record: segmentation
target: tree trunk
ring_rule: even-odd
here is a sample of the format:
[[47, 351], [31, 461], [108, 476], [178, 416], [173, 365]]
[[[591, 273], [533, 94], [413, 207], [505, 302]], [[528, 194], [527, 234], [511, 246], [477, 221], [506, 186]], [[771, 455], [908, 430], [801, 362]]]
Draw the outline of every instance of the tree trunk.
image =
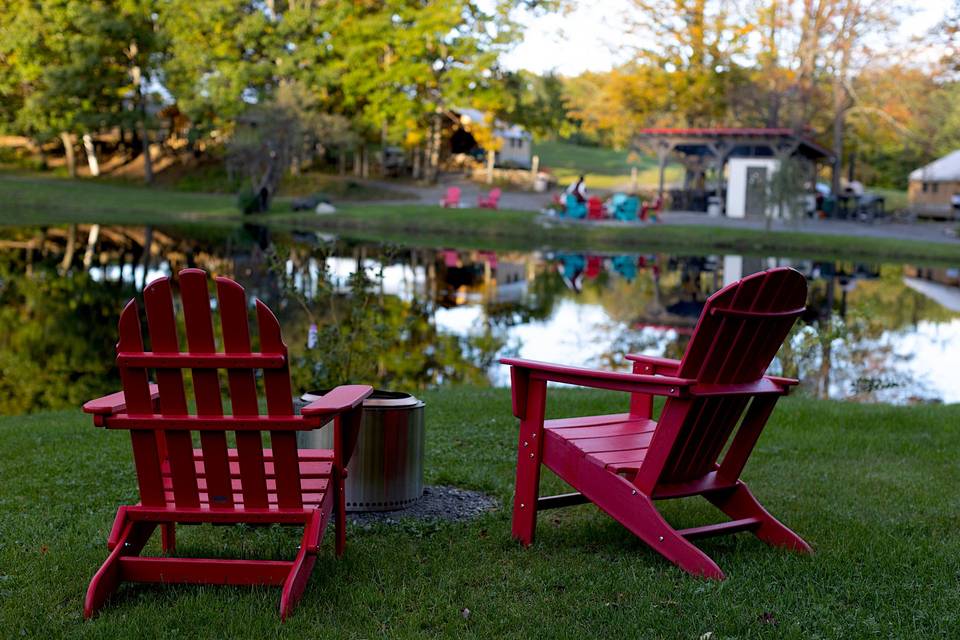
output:
[[83, 259], [83, 265], [85, 270], [89, 270], [92, 264], [95, 249], [99, 238], [100, 226], [99, 224], [93, 224], [90, 228], [87, 245]]
[[842, 166], [844, 127], [845, 114], [842, 81], [837, 74], [833, 81], [834, 105], [833, 132], [833, 152], [834, 156], [831, 174], [831, 188], [835, 198], [840, 191], [840, 186]]
[[65, 131], [60, 133], [60, 137], [64, 147], [65, 160], [68, 173], [71, 178], [75, 178], [77, 174], [76, 167], [76, 161], [73, 138], [73, 135]]
[[152, 184], [154, 176], [152, 165], [152, 160], [150, 150], [150, 144], [149, 133], [146, 126], [145, 120], [146, 116], [144, 109], [142, 112], [142, 119], [140, 123], [141, 133], [143, 146], [144, 172], [144, 180], [146, 184]]
[[68, 272], [73, 262], [76, 248], [76, 244], [77, 224], [70, 224], [68, 230], [67, 242], [63, 259], [60, 266], [62, 274]]
[[340, 176], [346, 176], [346, 156], [347, 150], [345, 146], [341, 145], [339, 148], [338, 157], [338, 172]]
[[412, 178], [418, 181], [421, 177], [421, 147], [418, 145], [412, 149]]
[[441, 115], [437, 113], [433, 115], [431, 130], [429, 159], [427, 177], [430, 182], [436, 182], [438, 177], [440, 154], [441, 138], [442, 134], [441, 129]]
[[91, 176], [96, 177], [100, 176], [100, 170], [95, 147], [92, 137], [88, 132], [82, 135], [82, 140]]

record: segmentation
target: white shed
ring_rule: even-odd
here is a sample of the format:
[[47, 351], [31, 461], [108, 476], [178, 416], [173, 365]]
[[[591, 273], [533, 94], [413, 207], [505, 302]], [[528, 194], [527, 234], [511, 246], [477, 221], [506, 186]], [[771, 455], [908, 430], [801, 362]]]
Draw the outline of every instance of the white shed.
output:
[[779, 168], [779, 160], [767, 157], [746, 157], [742, 158], [730, 158], [727, 162], [728, 174], [726, 200], [726, 216], [733, 218], [762, 218], [769, 214], [775, 216], [775, 207], [771, 207], [767, 200], [768, 187], [771, 177]]

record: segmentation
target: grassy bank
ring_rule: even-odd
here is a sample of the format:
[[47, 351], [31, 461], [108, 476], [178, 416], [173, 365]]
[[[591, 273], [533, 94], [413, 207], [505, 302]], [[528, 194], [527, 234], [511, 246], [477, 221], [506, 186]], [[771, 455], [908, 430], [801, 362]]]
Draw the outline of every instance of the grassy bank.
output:
[[665, 251], [701, 253], [710, 252], [830, 259], [837, 258], [955, 264], [960, 261], [960, 243], [929, 243], [891, 238], [840, 236], [788, 231], [764, 232], [760, 230], [692, 225], [610, 226], [556, 224], [548, 227], [538, 224], [536, 214], [521, 211], [464, 209], [450, 210], [431, 205], [343, 205], [336, 215], [292, 214], [287, 200], [278, 200], [275, 213], [244, 218], [237, 213], [233, 196], [193, 193], [73, 180], [43, 178], [32, 175], [1, 174], [0, 179], [0, 202], [4, 203], [0, 223], [11, 225], [40, 225], [74, 223], [137, 224], [169, 225], [185, 223], [234, 225], [243, 222], [328, 231], [361, 239], [419, 246], [449, 246], [510, 250], [529, 250], [541, 248], [619, 252]]
[[35, 225], [64, 223], [143, 224], [160, 224], [178, 222], [209, 222], [238, 216], [235, 196], [221, 194], [189, 193], [157, 188], [148, 189], [141, 186], [130, 186], [114, 182], [107, 184], [89, 179], [62, 179], [7, 172], [0, 175], [0, 201], [3, 207], [2, 224]]
[[344, 206], [336, 215], [322, 216], [277, 213], [261, 217], [266, 223], [332, 231], [364, 240], [439, 246], [453, 244], [463, 248], [481, 248], [505, 250], [529, 250], [546, 247], [573, 250], [639, 252], [650, 250], [682, 252], [711, 252], [831, 259], [859, 258], [869, 260], [956, 264], [960, 259], [960, 243], [931, 243], [891, 238], [840, 236], [791, 231], [766, 232], [750, 229], [688, 225], [613, 226], [580, 224], [557, 224], [541, 226], [535, 213], [503, 210], [451, 209], [421, 205], [375, 206]]
[[[552, 172], [563, 186], [575, 180], [580, 175], [585, 175], [588, 188], [603, 189], [629, 188], [631, 182], [631, 167], [638, 167], [638, 185], [649, 187], [658, 183], [659, 173], [656, 159], [653, 155], [636, 153], [630, 151], [580, 145], [559, 141], [535, 142], [532, 152], [540, 157], [542, 166]], [[678, 164], [671, 164], [666, 167], [665, 178], [668, 183], [682, 179], [682, 167]]]
[[[959, 637], [960, 631], [960, 531], [956, 526], [960, 472], [953, 453], [960, 448], [960, 406], [887, 407], [850, 405], [790, 398], [780, 404], [744, 475], [770, 510], [812, 543], [818, 553], [811, 558], [769, 548], [747, 534], [698, 542], [730, 576], [720, 584], [683, 575], [591, 504], [546, 513], [540, 519], [537, 544], [525, 551], [510, 541], [509, 509], [504, 507], [470, 523], [351, 527], [346, 557], [335, 561], [328, 536], [301, 606], [286, 625], [278, 622], [279, 589], [181, 586], [171, 587], [126, 586], [96, 620], [83, 623], [80, 614], [85, 585], [106, 554], [105, 541], [117, 504], [135, 500], [135, 480], [127, 436], [95, 429], [77, 410], [0, 419], [0, 625], [10, 637], [212, 637], [493, 637], [514, 638], [562, 637], [697, 638], [710, 631], [714, 638], [867, 638]], [[513, 481], [515, 430], [507, 391], [460, 389], [426, 394], [428, 422], [426, 481], [483, 490], [509, 505]], [[224, 554], [241, 547], [247, 556], [290, 557], [298, 537], [286, 529], [180, 528], [179, 552]], [[593, 392], [551, 391], [549, 413], [556, 415], [622, 411], [623, 398]], [[663, 504], [665, 515], [678, 527], [715, 521], [715, 512], [699, 500]], [[544, 492], [564, 488], [547, 473]]]

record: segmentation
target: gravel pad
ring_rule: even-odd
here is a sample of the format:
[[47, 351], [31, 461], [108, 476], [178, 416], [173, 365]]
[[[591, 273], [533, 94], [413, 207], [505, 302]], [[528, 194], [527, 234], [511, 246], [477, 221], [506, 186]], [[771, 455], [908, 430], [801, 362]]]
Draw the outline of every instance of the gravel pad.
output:
[[398, 510], [390, 511], [347, 513], [348, 521], [355, 524], [365, 524], [380, 523], [387, 524], [396, 523], [403, 519], [412, 519], [428, 521], [446, 520], [451, 521], [462, 521], [472, 519], [499, 506], [497, 499], [480, 492], [449, 486], [425, 486], [422, 498], [411, 506]]

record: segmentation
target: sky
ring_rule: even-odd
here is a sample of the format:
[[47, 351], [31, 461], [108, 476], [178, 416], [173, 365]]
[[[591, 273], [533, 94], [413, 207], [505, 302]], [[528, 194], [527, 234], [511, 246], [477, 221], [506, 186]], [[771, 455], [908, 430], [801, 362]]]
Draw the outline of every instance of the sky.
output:
[[[629, 35], [623, 32], [621, 17], [631, 4], [628, 0], [596, 0], [592, 3], [578, 2], [575, 9], [566, 15], [554, 13], [533, 17], [527, 15], [521, 16], [521, 21], [526, 27], [524, 41], [501, 59], [504, 64], [510, 70], [526, 69], [540, 73], [553, 69], [564, 75], [577, 75], [585, 71], [606, 71], [629, 58]], [[906, 41], [912, 36], [924, 34], [942, 18], [952, 4], [951, 0], [927, 0], [914, 3], [914, 13], [902, 21], [897, 40]]]

